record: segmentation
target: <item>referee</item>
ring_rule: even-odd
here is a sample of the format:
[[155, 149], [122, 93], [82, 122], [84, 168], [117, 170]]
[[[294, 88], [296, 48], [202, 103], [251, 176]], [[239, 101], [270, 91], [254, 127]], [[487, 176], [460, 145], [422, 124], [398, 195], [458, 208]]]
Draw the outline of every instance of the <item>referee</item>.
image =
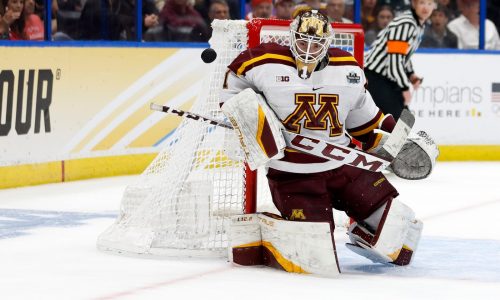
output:
[[368, 89], [378, 107], [386, 114], [392, 114], [395, 119], [398, 119], [403, 109], [408, 106], [411, 100], [410, 85], [416, 90], [422, 81], [414, 72], [410, 58], [419, 46], [424, 30], [424, 23], [430, 17], [435, 6], [434, 0], [412, 0], [412, 6], [411, 10], [406, 12], [392, 20], [385, 29], [380, 32], [365, 57], [365, 72], [368, 83]]

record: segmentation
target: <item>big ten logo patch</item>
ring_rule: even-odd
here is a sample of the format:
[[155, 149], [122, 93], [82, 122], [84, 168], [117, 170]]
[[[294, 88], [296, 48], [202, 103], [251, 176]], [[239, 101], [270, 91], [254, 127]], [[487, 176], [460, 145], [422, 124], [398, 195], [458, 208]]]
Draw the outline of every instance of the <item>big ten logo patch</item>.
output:
[[293, 209], [291, 214], [290, 216], [290, 220], [305, 220], [306, 218], [304, 214], [303, 209]]
[[[17, 135], [23, 135], [28, 133], [32, 125], [32, 117], [34, 109], [34, 133], [40, 133], [42, 120], [44, 125], [44, 132], [51, 132], [49, 108], [52, 102], [53, 78], [52, 70], [48, 69], [41, 69], [39, 70], [20, 70], [16, 73], [12, 70], [2, 70], [0, 73], [0, 117], [0, 136], [7, 136], [14, 124]], [[15, 113], [15, 122], [13, 119]]]
[[289, 82], [290, 80], [289, 76], [276, 76], [276, 82]]

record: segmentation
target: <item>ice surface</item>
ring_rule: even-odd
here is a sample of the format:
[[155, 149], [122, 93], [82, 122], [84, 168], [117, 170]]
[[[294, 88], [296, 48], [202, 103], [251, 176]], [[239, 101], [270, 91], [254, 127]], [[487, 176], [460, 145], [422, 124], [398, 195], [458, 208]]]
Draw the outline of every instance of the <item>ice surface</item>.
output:
[[399, 199], [413, 208], [424, 223], [424, 232], [414, 263], [408, 267], [397, 267], [375, 264], [349, 251], [342, 245], [348, 240], [345, 231], [339, 230], [336, 234], [338, 253], [343, 273], [340, 277], [331, 279], [293, 274], [262, 267], [234, 267], [223, 260], [162, 260], [146, 258], [118, 256], [100, 252], [95, 248], [96, 238], [115, 219], [124, 188], [135, 177], [119, 177], [5, 190], [0, 190], [0, 299], [293, 299], [500, 299], [500, 163], [467, 163], [439, 163], [430, 178], [420, 181], [403, 181], [391, 175], [387, 176], [400, 193]]

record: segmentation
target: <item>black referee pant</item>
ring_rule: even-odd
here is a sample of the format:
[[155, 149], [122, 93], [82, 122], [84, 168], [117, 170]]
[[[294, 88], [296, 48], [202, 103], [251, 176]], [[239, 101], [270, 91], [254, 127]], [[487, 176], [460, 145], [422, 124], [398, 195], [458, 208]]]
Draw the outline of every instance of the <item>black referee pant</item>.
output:
[[365, 73], [367, 80], [368, 86], [368, 90], [373, 98], [377, 106], [381, 109], [384, 114], [392, 114], [395, 119], [398, 120], [404, 107], [404, 100], [401, 88], [393, 81], [371, 70], [365, 69]]

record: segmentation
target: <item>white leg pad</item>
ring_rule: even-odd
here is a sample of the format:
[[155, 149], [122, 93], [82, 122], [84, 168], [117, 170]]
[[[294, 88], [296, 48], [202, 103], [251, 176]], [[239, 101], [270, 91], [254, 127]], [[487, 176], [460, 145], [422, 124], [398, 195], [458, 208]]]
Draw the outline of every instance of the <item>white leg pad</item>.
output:
[[335, 251], [330, 224], [326, 222], [296, 222], [273, 218], [263, 214], [259, 215], [260, 221], [263, 246], [286, 271], [298, 273], [315, 274], [327, 277], [336, 277], [340, 272]]
[[[410, 263], [419, 241], [423, 225], [421, 221], [415, 219], [414, 213], [409, 207], [395, 199], [393, 199], [384, 207], [374, 213], [374, 215], [381, 215], [381, 218], [375, 231], [368, 230], [367, 226], [356, 223], [352, 224], [349, 229], [349, 236], [352, 243], [347, 245], [347, 247], [357, 253], [366, 257], [375, 262], [387, 263], [391, 263], [399, 265], [406, 265]], [[373, 222], [370, 216], [366, 221]]]
[[229, 236], [229, 261], [239, 265], [255, 265], [262, 264], [294, 273], [313, 274], [329, 277], [337, 276], [340, 272], [337, 260], [330, 224], [326, 222], [297, 222], [285, 220], [276, 215], [267, 214], [260, 214], [240, 215], [232, 217], [228, 230]]

